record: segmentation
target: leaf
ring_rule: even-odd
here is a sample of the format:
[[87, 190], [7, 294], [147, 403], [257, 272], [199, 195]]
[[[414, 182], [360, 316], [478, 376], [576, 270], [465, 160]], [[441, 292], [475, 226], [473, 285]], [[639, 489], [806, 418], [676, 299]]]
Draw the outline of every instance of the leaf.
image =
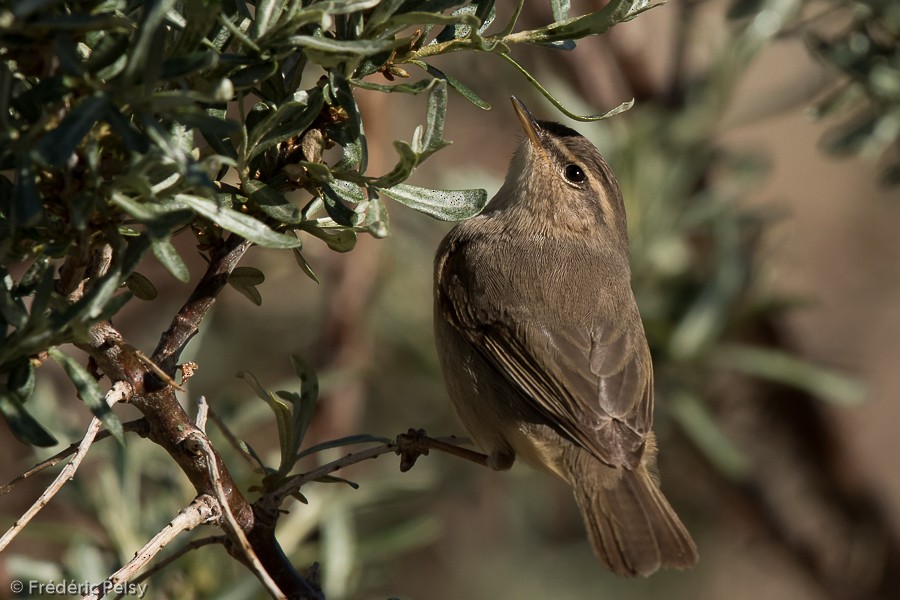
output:
[[476, 215], [484, 208], [488, 200], [487, 192], [481, 189], [459, 190], [434, 190], [406, 184], [399, 184], [390, 188], [378, 190], [384, 194], [416, 210], [439, 220], [450, 221], [460, 221]]
[[543, 95], [559, 110], [567, 116], [575, 120], [583, 122], [592, 122], [606, 119], [619, 114], [631, 108], [634, 104], [634, 99], [623, 102], [616, 107], [604, 113], [600, 113], [589, 115], [577, 115], [569, 110], [557, 99], [531, 74], [508, 54], [500, 54], [499, 56], [517, 68], [536, 89]]
[[260, 121], [251, 128], [248, 141], [248, 162], [266, 150], [293, 137], [300, 136], [320, 114], [324, 102], [324, 98], [320, 90], [316, 90], [301, 101], [292, 100], [284, 103], [275, 110], [270, 112]]
[[126, 285], [131, 292], [138, 298], [142, 300], [149, 301], [155, 300], [159, 294], [150, 280], [143, 275], [137, 272], [131, 272], [126, 279]]
[[251, 179], [242, 184], [242, 189], [255, 204], [268, 216], [282, 223], [289, 224], [299, 224], [302, 220], [302, 215], [300, 209], [286, 199], [281, 192], [261, 181]]
[[183, 203], [201, 215], [225, 229], [243, 237], [263, 247], [276, 249], [297, 247], [302, 243], [294, 236], [276, 232], [257, 219], [221, 205], [209, 199], [187, 194], [176, 194], [175, 199]]
[[387, 237], [390, 233], [389, 216], [386, 208], [382, 200], [372, 191], [372, 196], [369, 201], [363, 226], [374, 237], [380, 239]]
[[550, 0], [550, 3], [554, 21], [556, 22], [563, 21], [569, 18], [570, 0]]
[[292, 426], [291, 428], [292, 419], [291, 404], [280, 399], [270, 392], [262, 387], [258, 380], [253, 374], [248, 371], [240, 371], [237, 375], [237, 377], [246, 381], [251, 387], [257, 395], [269, 405], [275, 415], [281, 449], [282, 462], [285, 456], [293, 456], [292, 447]]
[[175, 0], [156, 0], [142, 3], [142, 18], [135, 38], [130, 47], [128, 62], [125, 69], [124, 76], [127, 80], [132, 80], [140, 74], [142, 75], [146, 65], [161, 56], [154, 53], [155, 46], [159, 43], [156, 33], [165, 19], [166, 15], [173, 7]]
[[19, 294], [13, 294], [13, 281], [11, 276], [5, 266], [0, 265], [0, 316], [6, 322], [2, 325], [8, 324], [16, 328], [21, 328], [26, 324], [28, 317], [28, 312]]
[[258, 269], [251, 267], [236, 267], [228, 277], [228, 283], [257, 306], [261, 306], [262, 300], [261, 295], [256, 287], [265, 281], [265, 275]]
[[414, 137], [412, 148], [419, 155], [418, 162], [420, 163], [433, 153], [450, 144], [443, 137], [447, 105], [447, 86], [445, 81], [437, 79], [429, 94], [428, 98], [425, 129], [422, 135]]
[[304, 226], [304, 229], [316, 237], [322, 240], [333, 250], [339, 252], [349, 252], [355, 247], [357, 240], [356, 234], [351, 228], [331, 227], [322, 227], [315, 225]]
[[85, 99], [73, 108], [57, 126], [42, 137], [35, 148], [38, 159], [45, 164], [54, 167], [60, 167], [66, 163], [82, 140], [109, 108], [109, 100], [105, 94], [99, 93]]
[[867, 387], [859, 381], [836, 372], [813, 364], [801, 358], [775, 349], [736, 345], [729, 345], [718, 350], [712, 358], [714, 364], [750, 375], [767, 379], [788, 385], [805, 391], [813, 396], [839, 406], [856, 406], [865, 399]]
[[338, 180], [329, 183], [323, 183], [321, 187], [327, 214], [338, 224], [349, 227], [359, 225], [363, 219], [363, 215], [357, 212], [351, 207], [366, 202], [366, 196], [359, 186], [349, 182]]
[[369, 56], [394, 49], [408, 42], [404, 39], [360, 40], [339, 40], [331, 38], [302, 35], [295, 35], [288, 38], [287, 43], [292, 46], [319, 51], [333, 57]]
[[521, 41], [544, 44], [553, 42], [580, 39], [592, 35], [599, 35], [604, 33], [616, 24], [629, 20], [639, 13], [650, 8], [648, 0], [612, 0], [600, 10], [578, 17], [555, 23], [535, 30], [523, 31], [507, 36], [508, 41]]
[[321, 282], [303, 255], [299, 248], [292, 248], [293, 254], [297, 263], [308, 277], [318, 284]]
[[71, 356], [54, 347], [48, 350], [48, 354], [61, 366], [75, 386], [79, 396], [92, 412], [103, 424], [110, 433], [121, 445], [125, 445], [124, 431], [120, 420], [107, 403], [98, 383], [88, 371]]
[[21, 400], [4, 388], [0, 388], [0, 413], [15, 437], [21, 442], [28, 445], [40, 447], [50, 447], [58, 444], [56, 438], [51, 434], [33, 417], [26, 410]]
[[189, 270], [172, 243], [167, 239], [152, 239], [151, 244], [152, 252], [162, 266], [178, 280], [184, 283], [188, 282], [190, 278]]
[[476, 95], [474, 91], [460, 81], [433, 66], [418, 60], [410, 60], [410, 63], [417, 65], [434, 77], [444, 80], [459, 93], [465, 98], [482, 110], [491, 110], [491, 105]]
[[348, 120], [340, 126], [332, 129], [332, 136], [344, 149], [345, 155], [334, 169], [338, 171], [353, 168], [362, 174], [366, 171], [368, 163], [368, 149], [361, 114], [348, 80], [337, 72], [330, 72], [329, 77], [329, 87], [334, 100], [346, 112]]
[[721, 429], [707, 409], [698, 398], [686, 392], [682, 392], [671, 398], [667, 405], [673, 416], [709, 461], [732, 481], [743, 481], [748, 476], [751, 466], [746, 456]]

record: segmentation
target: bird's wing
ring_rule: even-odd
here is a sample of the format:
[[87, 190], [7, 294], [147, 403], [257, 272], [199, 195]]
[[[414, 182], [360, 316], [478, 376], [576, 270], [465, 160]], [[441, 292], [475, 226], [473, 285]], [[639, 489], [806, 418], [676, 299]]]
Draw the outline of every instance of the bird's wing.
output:
[[503, 377], [522, 392], [522, 397], [558, 431], [609, 465], [635, 467], [640, 463], [652, 419], [653, 393], [652, 369], [648, 350], [642, 329], [623, 323], [601, 323], [593, 327], [580, 327], [575, 324], [550, 327], [532, 312], [520, 307], [502, 315], [503, 308], [493, 308], [481, 298], [477, 298], [450, 273], [446, 271], [439, 284], [438, 294], [445, 316]]

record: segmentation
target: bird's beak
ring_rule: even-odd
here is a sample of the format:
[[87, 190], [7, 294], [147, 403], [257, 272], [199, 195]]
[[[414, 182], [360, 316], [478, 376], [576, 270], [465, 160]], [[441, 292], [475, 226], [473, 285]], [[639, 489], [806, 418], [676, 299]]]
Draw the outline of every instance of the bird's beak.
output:
[[522, 125], [524, 131], [536, 150], [542, 150], [543, 148], [538, 133], [539, 127], [535, 118], [525, 105], [519, 100], [515, 96], [511, 96], [511, 100], [515, 111]]

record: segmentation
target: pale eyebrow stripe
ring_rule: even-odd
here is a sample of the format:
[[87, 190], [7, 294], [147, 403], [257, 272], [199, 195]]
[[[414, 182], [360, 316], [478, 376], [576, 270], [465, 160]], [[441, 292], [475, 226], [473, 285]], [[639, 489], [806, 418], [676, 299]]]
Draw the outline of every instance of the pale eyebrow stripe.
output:
[[[560, 165], [577, 164], [588, 174], [588, 180], [599, 201], [600, 216], [604, 222], [608, 222], [608, 216], [614, 214], [614, 205], [606, 186], [612, 187], [615, 181], [609, 181], [609, 175], [601, 163], [592, 163], [579, 159], [566, 145], [556, 138], [544, 138], [551, 143], [545, 143], [546, 149]], [[599, 177], [594, 174], [599, 173]]]

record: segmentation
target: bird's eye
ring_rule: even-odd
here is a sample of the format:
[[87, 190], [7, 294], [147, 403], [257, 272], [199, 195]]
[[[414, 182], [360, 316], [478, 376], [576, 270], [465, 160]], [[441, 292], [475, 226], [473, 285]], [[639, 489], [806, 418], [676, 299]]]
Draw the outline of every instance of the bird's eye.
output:
[[564, 170], [564, 175], [567, 181], [571, 183], [578, 184], [583, 183], [587, 178], [585, 173], [581, 167], [575, 164], [568, 164]]

